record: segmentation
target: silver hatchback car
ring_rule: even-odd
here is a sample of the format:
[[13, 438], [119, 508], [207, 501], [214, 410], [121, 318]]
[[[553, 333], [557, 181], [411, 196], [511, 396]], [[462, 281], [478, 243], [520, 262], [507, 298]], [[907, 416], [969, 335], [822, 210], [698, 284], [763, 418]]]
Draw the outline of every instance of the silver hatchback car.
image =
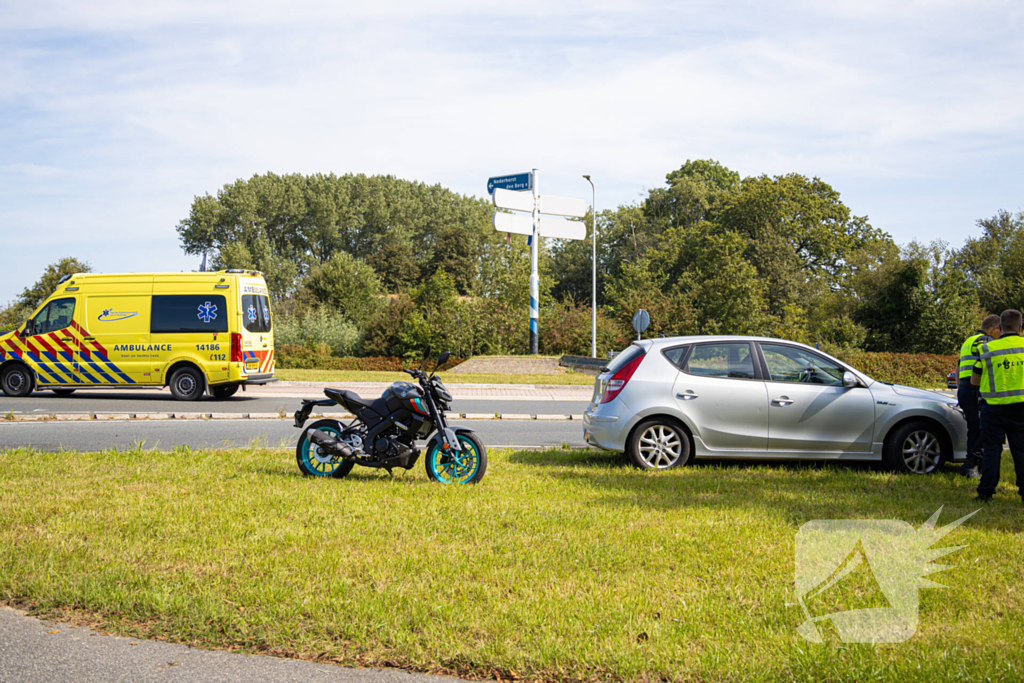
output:
[[584, 438], [589, 444], [609, 451], [625, 452], [636, 466], [646, 469], [666, 469], [682, 465], [694, 457], [882, 461], [897, 471], [920, 474], [935, 472], [943, 463], [966, 458], [966, 422], [956, 400], [935, 392], [876, 381], [843, 362], [803, 344], [778, 339], [737, 336], [691, 336], [638, 341], [610, 362], [596, 380], [594, 395], [584, 417]]

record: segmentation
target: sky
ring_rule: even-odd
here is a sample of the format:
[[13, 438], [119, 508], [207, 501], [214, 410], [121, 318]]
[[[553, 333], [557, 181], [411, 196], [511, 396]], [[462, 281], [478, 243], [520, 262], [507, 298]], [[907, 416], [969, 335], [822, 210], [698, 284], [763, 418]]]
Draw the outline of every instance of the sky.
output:
[[387, 173], [485, 197], [487, 177], [537, 169], [540, 193], [591, 199], [583, 173], [594, 177], [598, 210], [635, 202], [688, 159], [713, 158], [745, 176], [797, 173], [820, 177], [840, 192], [845, 205], [899, 242], [944, 240], [956, 247], [977, 233], [976, 220], [1024, 208], [1024, 3], [1017, 1], [900, 0], [646, 1], [373, 2], [319, 1], [0, 0], [0, 306], [38, 278], [47, 264], [74, 255], [100, 272], [195, 270], [200, 259], [182, 253], [176, 230], [195, 198], [257, 173]]

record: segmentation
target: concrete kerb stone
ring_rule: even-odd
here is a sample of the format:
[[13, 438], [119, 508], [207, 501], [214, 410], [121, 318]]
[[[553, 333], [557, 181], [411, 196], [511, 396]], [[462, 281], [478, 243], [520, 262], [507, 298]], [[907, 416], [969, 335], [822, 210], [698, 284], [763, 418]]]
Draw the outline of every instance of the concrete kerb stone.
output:
[[[42, 414], [16, 414], [10, 417], [0, 419], [0, 424], [7, 423], [58, 421], [87, 421], [92, 420], [105, 421], [155, 420], [292, 420], [294, 414], [266, 413], [100, 413], [92, 413]], [[459, 419], [474, 420], [523, 420], [562, 421], [583, 420], [583, 415], [526, 414], [498, 413], [463, 413], [458, 415]], [[347, 413], [310, 414], [309, 420], [328, 418], [346, 421], [353, 419], [354, 415]]]

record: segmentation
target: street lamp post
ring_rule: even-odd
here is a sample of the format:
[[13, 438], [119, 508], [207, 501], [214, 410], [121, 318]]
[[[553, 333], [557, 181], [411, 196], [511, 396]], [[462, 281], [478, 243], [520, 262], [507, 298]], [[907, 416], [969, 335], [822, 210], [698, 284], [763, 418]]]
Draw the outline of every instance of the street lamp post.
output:
[[592, 235], [593, 257], [592, 284], [592, 357], [597, 358], [596, 328], [597, 298], [596, 275], [596, 244], [597, 240], [596, 225], [596, 189], [590, 175], [582, 175], [592, 185]]

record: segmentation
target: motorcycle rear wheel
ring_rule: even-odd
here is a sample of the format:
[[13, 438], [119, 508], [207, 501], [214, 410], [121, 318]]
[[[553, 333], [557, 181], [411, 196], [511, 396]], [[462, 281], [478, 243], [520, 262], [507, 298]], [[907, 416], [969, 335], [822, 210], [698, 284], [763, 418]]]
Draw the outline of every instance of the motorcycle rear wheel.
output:
[[332, 455], [324, 453], [319, 446], [310, 442], [308, 436], [311, 430], [321, 430], [340, 438], [342, 433], [338, 428], [337, 422], [333, 420], [319, 420], [310, 424], [302, 433], [296, 447], [296, 458], [298, 466], [304, 476], [343, 478], [352, 470], [354, 463]]
[[463, 450], [458, 453], [446, 453], [439, 441], [435, 441], [428, 450], [425, 465], [428, 477], [434, 481], [447, 484], [475, 484], [483, 479], [487, 466], [486, 449], [475, 433], [459, 433], [457, 437]]

